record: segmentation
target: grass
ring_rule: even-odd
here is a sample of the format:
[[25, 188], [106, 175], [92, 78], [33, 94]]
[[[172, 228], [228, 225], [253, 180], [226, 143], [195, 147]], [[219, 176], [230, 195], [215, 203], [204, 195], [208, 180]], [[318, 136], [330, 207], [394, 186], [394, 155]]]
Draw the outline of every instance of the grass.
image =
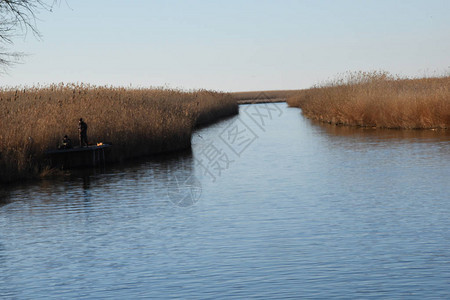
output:
[[384, 128], [411, 129], [450, 129], [450, 76], [428, 78], [406, 79], [392, 76], [385, 72], [358, 72], [348, 74], [342, 78], [309, 89], [303, 90], [288, 98], [287, 103], [291, 106], [301, 108], [304, 115], [309, 118], [332, 124]]
[[60, 84], [43, 87], [35, 87], [22, 89], [12, 88], [0, 89], [0, 183], [27, 178], [34, 178], [45, 173], [50, 173], [44, 154], [46, 150], [56, 148], [65, 133], [71, 138], [74, 144], [78, 144], [78, 120], [81, 116], [88, 125], [88, 139], [90, 143], [101, 142], [114, 143], [108, 159], [118, 161], [151, 154], [184, 149], [190, 147], [192, 131], [196, 125], [211, 122], [219, 118], [238, 113], [238, 107], [235, 99], [228, 94], [202, 90], [189, 92], [165, 89], [132, 89], [109, 87], [101, 87], [82, 84]]

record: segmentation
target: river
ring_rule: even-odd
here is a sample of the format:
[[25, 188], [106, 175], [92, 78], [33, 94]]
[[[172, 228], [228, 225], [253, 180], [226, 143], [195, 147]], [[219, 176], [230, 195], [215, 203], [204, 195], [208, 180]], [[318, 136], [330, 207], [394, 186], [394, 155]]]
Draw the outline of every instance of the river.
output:
[[130, 299], [139, 298], [226, 299], [335, 298], [450, 298], [450, 134], [440, 131], [384, 130], [338, 127], [314, 123], [301, 115], [299, 109], [280, 104], [241, 105], [239, 115], [195, 132], [192, 141], [192, 152], [141, 160], [126, 164], [68, 174], [57, 179], [48, 179], [7, 188], [0, 193], [0, 299], [96, 298]]

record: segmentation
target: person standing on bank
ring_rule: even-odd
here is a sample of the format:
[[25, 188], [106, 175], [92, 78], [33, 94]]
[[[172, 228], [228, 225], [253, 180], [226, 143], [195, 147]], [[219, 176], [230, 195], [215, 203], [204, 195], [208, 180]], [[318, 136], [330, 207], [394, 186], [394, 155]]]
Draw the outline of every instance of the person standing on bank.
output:
[[86, 146], [88, 146], [87, 135], [87, 130], [88, 126], [87, 125], [83, 120], [84, 119], [80, 118], [79, 123], [78, 130], [79, 128], [79, 133], [80, 145], [81, 147]]

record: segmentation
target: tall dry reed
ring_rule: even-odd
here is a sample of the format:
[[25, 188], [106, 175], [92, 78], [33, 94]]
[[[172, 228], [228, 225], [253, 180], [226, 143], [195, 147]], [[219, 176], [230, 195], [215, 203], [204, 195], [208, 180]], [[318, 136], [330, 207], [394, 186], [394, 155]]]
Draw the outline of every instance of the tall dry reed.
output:
[[0, 89], [0, 182], [7, 182], [23, 178], [36, 177], [49, 166], [44, 155], [46, 150], [56, 148], [66, 133], [76, 145], [78, 141], [78, 119], [83, 118], [88, 125], [88, 139], [90, 143], [101, 142], [114, 143], [108, 159], [116, 161], [150, 154], [183, 149], [189, 147], [193, 128], [196, 124], [211, 122], [221, 117], [237, 113], [238, 109], [236, 102], [229, 94], [201, 90], [189, 92], [165, 89], [132, 89], [109, 87], [101, 87], [82, 84], [61, 84], [44, 87], [36, 87], [20, 89]]
[[430, 78], [410, 79], [404, 79], [392, 76], [385, 72], [357, 73], [349, 73], [344, 77], [325, 84], [301, 91], [295, 96], [288, 98], [287, 103], [292, 106], [301, 108], [304, 115], [309, 118], [333, 124], [387, 128], [422, 129], [450, 129], [450, 76]]
[[256, 100], [256, 101], [262, 98], [262, 100], [281, 99], [285, 99], [291, 96], [293, 96], [297, 94], [300, 90], [268, 90], [264, 91], [256, 91], [236, 92], [232, 92], [231, 95], [237, 99], [239, 101], [252, 100]]

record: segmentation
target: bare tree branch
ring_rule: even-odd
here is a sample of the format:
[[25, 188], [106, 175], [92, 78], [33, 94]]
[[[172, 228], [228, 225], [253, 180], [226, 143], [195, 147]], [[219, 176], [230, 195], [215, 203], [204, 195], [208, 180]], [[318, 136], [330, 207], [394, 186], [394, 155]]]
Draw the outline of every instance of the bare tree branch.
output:
[[13, 37], [27, 34], [30, 30], [38, 39], [41, 36], [36, 24], [37, 15], [39, 11], [44, 10], [51, 11], [57, 0], [0, 0], [0, 67], [10, 66], [11, 65], [18, 62], [23, 53], [15, 52], [8, 52], [5, 45], [9, 44], [9, 45], [13, 44]]

